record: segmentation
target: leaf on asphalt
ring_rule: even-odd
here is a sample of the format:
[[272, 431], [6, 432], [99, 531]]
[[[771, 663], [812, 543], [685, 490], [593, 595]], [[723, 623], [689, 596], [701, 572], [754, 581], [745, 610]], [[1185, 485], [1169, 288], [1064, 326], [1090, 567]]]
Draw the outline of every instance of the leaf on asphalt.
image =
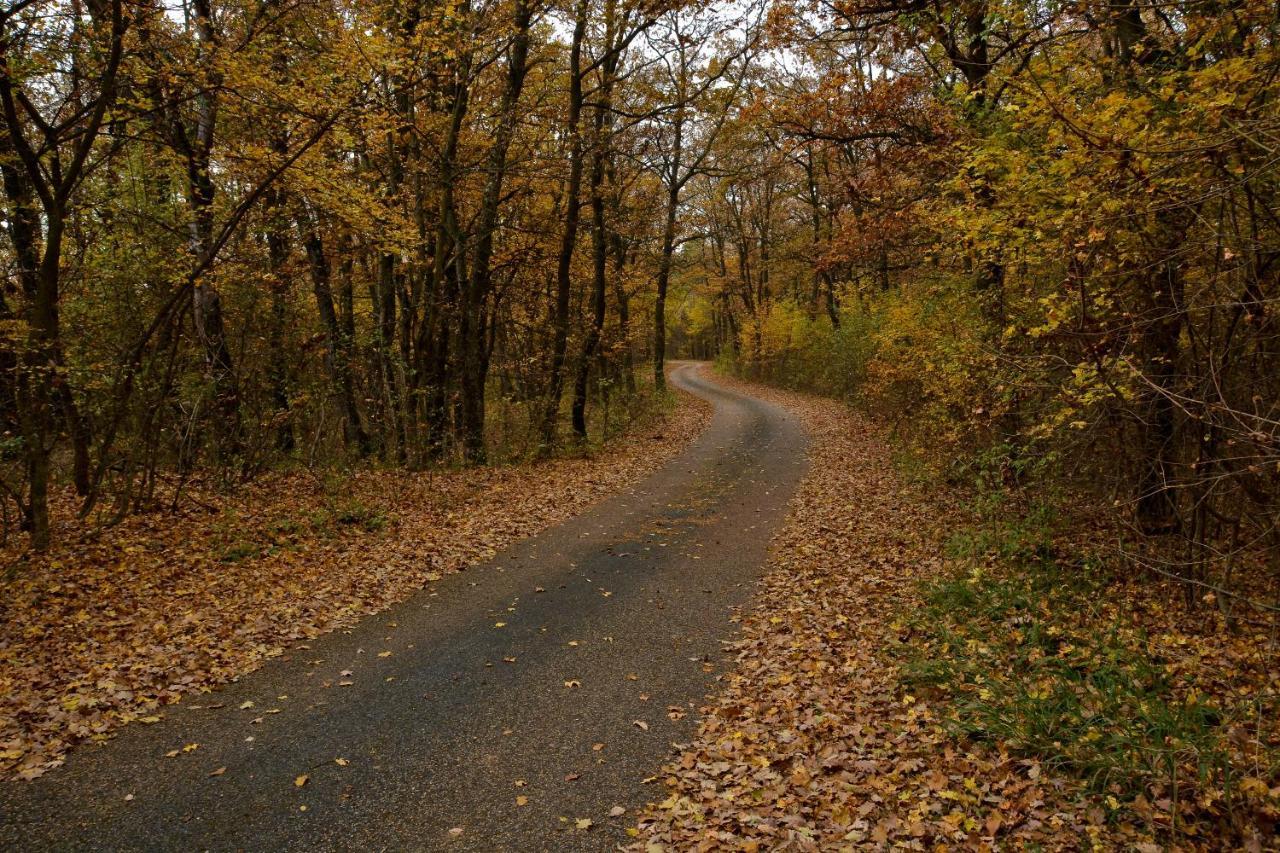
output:
[[349, 760], [345, 758], [339, 757], [334, 759], [335, 764], [339, 766], [345, 767], [349, 765]]
[[239, 709], [242, 710], [253, 708], [255, 704], [252, 700], [246, 700], [239, 705]]
[[529, 800], [527, 796], [520, 795], [516, 797], [515, 803], [518, 807], [522, 807], [528, 804]]
[[570, 680], [565, 680], [563, 685], [567, 688], [579, 688], [581, 685], [581, 681], [574, 679]]
[[586, 831], [591, 829], [593, 825], [592, 820], [588, 818], [577, 818], [575, 821], [575, 828], [581, 831]]
[[[1158, 820], [1167, 827], [1178, 820], [1140, 794], [1131, 804], [1146, 811], [1146, 825], [1125, 826], [1122, 801], [1090, 815], [1080, 782], [1051, 776], [1049, 766], [1014, 756], [1015, 747], [987, 735], [980, 741], [955, 738], [950, 711], [939, 696], [904, 689], [900, 647], [909, 639], [897, 615], [922, 608], [921, 589], [944, 565], [945, 545], [957, 524], [945, 495], [921, 491], [897, 478], [890, 448], [875, 426], [839, 403], [751, 386], [752, 393], [798, 412], [810, 436], [809, 470], [790, 504], [788, 517], [771, 542], [767, 572], [757, 588], [754, 607], [741, 613], [739, 638], [726, 646], [735, 662], [701, 716], [696, 734], [651, 782], [664, 781], [667, 797], [639, 814], [630, 850], [855, 850], [876, 847], [898, 849], [1141, 849]], [[1216, 844], [1187, 836], [1186, 849], [1216, 849]], [[1196, 806], [1183, 801], [1183, 815]]]
[[[417, 472], [372, 468], [347, 472], [340, 497], [387, 521], [384, 526], [343, 525], [339, 536], [330, 525], [311, 522], [331, 515], [335, 496], [323, 480], [305, 472], [268, 473], [228, 491], [215, 483], [179, 478], [178, 493], [162, 482], [154, 506], [178, 505], [178, 510], [132, 514], [88, 537], [60, 534], [49, 551], [31, 555], [17, 535], [0, 545], [0, 566], [24, 565], [22, 571], [4, 581], [4, 618], [0, 620], [0, 776], [31, 779], [57, 767], [66, 751], [80, 741], [107, 739], [128, 722], [154, 718], [164, 706], [240, 677], [308, 640], [400, 602], [422, 587], [492, 555], [494, 551], [550, 527], [629, 486], [680, 451], [686, 441], [648, 441], [648, 428], [637, 427], [614, 442], [608, 452], [553, 460], [546, 463]], [[665, 417], [667, 434], [694, 437], [709, 420], [709, 405], [681, 394], [677, 408]], [[75, 524], [80, 500], [69, 486], [51, 495], [51, 520], [61, 528]], [[246, 546], [246, 557], [226, 561], [227, 548]]]
[[226, 772], [227, 768], [226, 766], [222, 766], [212, 771], [208, 775], [211, 777], [221, 776]]
[[633, 725], [646, 732], [650, 729], [648, 723], [642, 720], [634, 720]]
[[294, 783], [295, 787], [303, 787], [308, 783], [309, 779], [309, 774], [301, 774], [294, 779]]
[[612, 817], [617, 817], [622, 815], [626, 813], [626, 808], [622, 806], [615, 806], [610, 809], [609, 814]]

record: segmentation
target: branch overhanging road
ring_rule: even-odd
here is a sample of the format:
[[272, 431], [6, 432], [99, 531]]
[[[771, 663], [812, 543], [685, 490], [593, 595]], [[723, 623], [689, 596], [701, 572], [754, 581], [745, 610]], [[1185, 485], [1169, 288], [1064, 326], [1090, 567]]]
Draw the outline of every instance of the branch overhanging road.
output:
[[[153, 726], [132, 726], [101, 748], [84, 745], [70, 755], [65, 767], [33, 782], [0, 786], [0, 848], [27, 850], [606, 850], [623, 840], [639, 806], [666, 793], [643, 779], [657, 773], [673, 742], [689, 739], [703, 698], [724, 666], [720, 642], [732, 635], [731, 609], [747, 602], [765, 561], [767, 544], [804, 469], [806, 439], [798, 420], [777, 406], [721, 387], [696, 364], [678, 364], [671, 382], [714, 403], [710, 428], [665, 467], [630, 490], [481, 564], [444, 580], [347, 631], [336, 631], [211, 694], [189, 697]], [[194, 742], [199, 747], [171, 758], [164, 754]]]

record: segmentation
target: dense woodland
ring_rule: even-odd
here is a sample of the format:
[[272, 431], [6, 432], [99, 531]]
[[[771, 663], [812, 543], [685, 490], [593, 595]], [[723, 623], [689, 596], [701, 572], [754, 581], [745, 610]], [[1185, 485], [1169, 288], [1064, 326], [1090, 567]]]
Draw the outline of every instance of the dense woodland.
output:
[[655, 470], [706, 423], [707, 409], [667, 393], [669, 358], [715, 360], [723, 381], [786, 407], [808, 429], [810, 467], [778, 535], [757, 609], [740, 620], [739, 662], [690, 749], [665, 779], [671, 797], [639, 825], [677, 850], [743, 838], [809, 850], [872, 842], [1110, 848], [1264, 848], [1280, 825], [1280, 325], [1280, 10], [1265, 0], [733, 0], [2, 0], [0, 17], [0, 771], [29, 780], [59, 766], [68, 749], [251, 670], [289, 645], [379, 611]]
[[550, 454], [588, 439], [600, 408], [658, 386], [668, 352], [719, 358], [752, 375], [852, 397], [890, 420], [939, 470], [978, 472], [1008, 489], [1038, 482], [1071, 483], [1139, 535], [1180, 543], [1151, 566], [1213, 588], [1228, 584], [1239, 553], [1277, 548], [1280, 403], [1276, 299], [1280, 238], [1276, 199], [1280, 71], [1276, 9], [1268, 2], [852, 2], [699, 4], [621, 0], [478, 2], [154, 2], [17, 0], [0, 11], [0, 160], [4, 183], [0, 360], [1, 478], [6, 531], [47, 547], [51, 497], [74, 489], [79, 514], [100, 524], [153, 505], [158, 481], [216, 470], [230, 487], [280, 464], [431, 466]]

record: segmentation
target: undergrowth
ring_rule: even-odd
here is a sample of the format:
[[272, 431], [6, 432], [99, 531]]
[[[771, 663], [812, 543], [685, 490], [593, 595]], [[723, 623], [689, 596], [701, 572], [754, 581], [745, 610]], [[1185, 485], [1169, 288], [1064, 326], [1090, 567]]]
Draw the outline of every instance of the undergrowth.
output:
[[1228, 691], [1218, 692], [1172, 666], [1167, 636], [1157, 642], [1131, 613], [1112, 567], [1055, 550], [1055, 516], [1046, 504], [1014, 511], [998, 490], [985, 490], [974, 500], [977, 522], [954, 533], [948, 545], [949, 574], [924, 584], [921, 605], [908, 619], [915, 640], [905, 646], [904, 677], [913, 690], [939, 699], [955, 736], [996, 743], [1013, 753], [1038, 758], [1045, 766], [1079, 779], [1109, 817], [1136, 816], [1161, 831], [1194, 835], [1212, 824], [1239, 827], [1259, 818], [1253, 807], [1268, 811], [1278, 764], [1275, 748], [1240, 752], [1239, 733], [1256, 724], [1257, 705]]

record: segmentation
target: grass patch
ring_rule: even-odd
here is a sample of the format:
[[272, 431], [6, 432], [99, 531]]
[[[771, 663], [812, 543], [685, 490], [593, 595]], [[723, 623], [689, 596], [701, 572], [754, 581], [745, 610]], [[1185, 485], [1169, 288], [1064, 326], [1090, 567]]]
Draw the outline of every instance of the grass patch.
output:
[[1015, 754], [1039, 759], [1045, 766], [1079, 778], [1113, 813], [1127, 806], [1174, 830], [1208, 812], [1219, 817], [1229, 815], [1243, 775], [1233, 761], [1230, 735], [1247, 718], [1247, 705], [1208, 694], [1183, 677], [1172, 677], [1168, 649], [1134, 621], [1107, 567], [1058, 555], [1052, 546], [1053, 516], [1045, 507], [1013, 514], [996, 496], [978, 498], [979, 523], [954, 533], [947, 550], [954, 571], [922, 587], [922, 606], [907, 617], [915, 640], [904, 648], [903, 675], [913, 690], [945, 702], [947, 722], [955, 736], [998, 743]]
[[214, 527], [211, 548], [213, 554], [220, 562], [231, 563], [298, 548], [303, 540], [314, 538], [326, 539], [341, 536], [353, 529], [369, 534], [382, 533], [390, 525], [390, 519], [386, 512], [351, 495], [342, 494], [326, 486], [322, 506], [276, 516], [265, 522], [253, 523], [243, 518], [232, 508], [225, 508]]

